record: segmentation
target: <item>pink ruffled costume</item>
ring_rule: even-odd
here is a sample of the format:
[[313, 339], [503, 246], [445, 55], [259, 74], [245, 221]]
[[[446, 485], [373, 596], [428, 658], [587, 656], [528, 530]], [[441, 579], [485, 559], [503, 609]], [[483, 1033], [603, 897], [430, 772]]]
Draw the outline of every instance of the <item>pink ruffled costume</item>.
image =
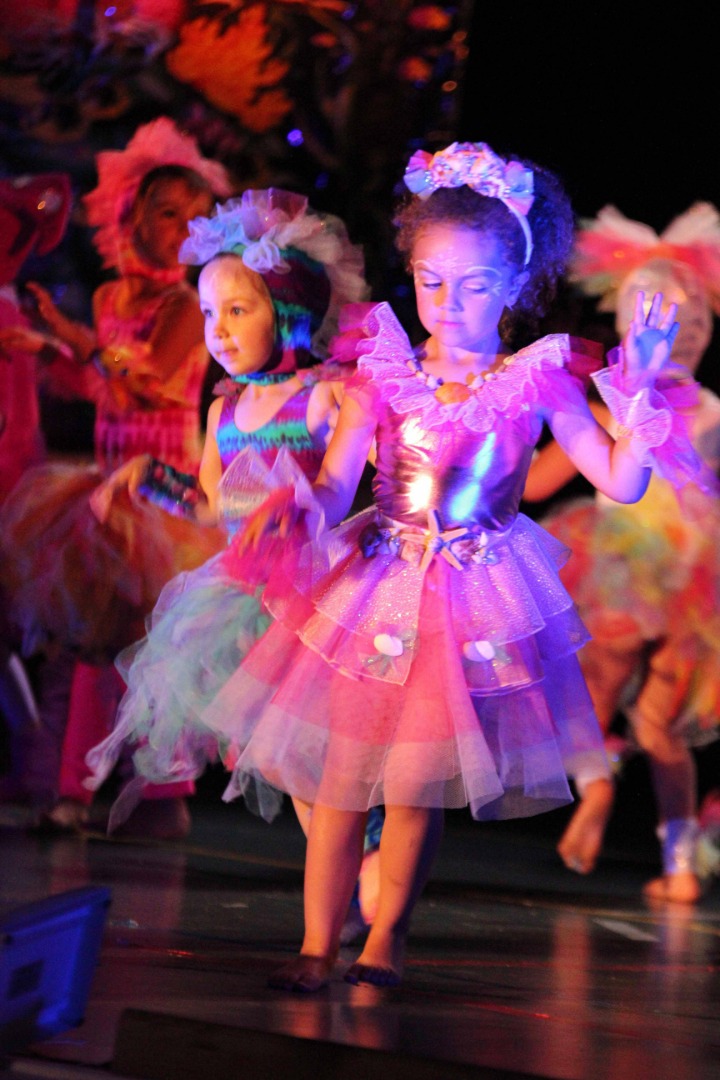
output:
[[[609, 776], [602, 740], [575, 654], [588, 636], [557, 574], [569, 551], [517, 510], [541, 424], [537, 402], [570, 403], [584, 393], [582, 381], [597, 362], [573, 352], [569, 337], [553, 335], [516, 354], [496, 377], [459, 404], [441, 404], [418, 374], [412, 347], [387, 304], [379, 304], [366, 313], [358, 350], [358, 374], [347, 390], [378, 418], [375, 506], [311, 540], [276, 565], [263, 598], [275, 621], [204, 713], [204, 721], [243, 748], [224, 798], [244, 795], [252, 801], [261, 780], [301, 798], [350, 811], [380, 804], [458, 807], [468, 804], [478, 820], [529, 815], [572, 801], [567, 775]], [[295, 497], [308, 506], [309, 487], [298, 474]]]

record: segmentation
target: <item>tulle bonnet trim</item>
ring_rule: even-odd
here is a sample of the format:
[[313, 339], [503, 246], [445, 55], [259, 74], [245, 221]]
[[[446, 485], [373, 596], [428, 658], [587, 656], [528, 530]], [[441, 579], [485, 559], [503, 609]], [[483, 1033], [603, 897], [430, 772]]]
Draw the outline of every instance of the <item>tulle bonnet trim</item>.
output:
[[191, 265], [203, 265], [220, 253], [232, 253], [240, 256], [246, 266], [262, 275], [271, 271], [282, 274], [292, 272], [287, 260], [293, 249], [322, 265], [329, 279], [331, 292], [330, 302], [320, 327], [313, 336], [311, 350], [318, 359], [327, 356], [329, 345], [337, 330], [340, 309], [346, 304], [366, 300], [370, 290], [364, 276], [364, 260], [362, 248], [351, 243], [344, 223], [336, 216], [314, 211], [304, 196], [280, 189], [248, 189], [241, 196], [216, 205], [213, 216], [196, 218], [189, 223], [189, 237], [181, 247], [180, 260]]
[[215, 196], [223, 198], [231, 194], [232, 188], [228, 174], [221, 164], [202, 155], [194, 138], [178, 129], [169, 117], [162, 116], [138, 128], [125, 149], [102, 151], [96, 156], [97, 186], [83, 198], [88, 224], [98, 229], [93, 241], [107, 268], [117, 268], [122, 260], [128, 257], [127, 218], [143, 179], [151, 170], [164, 165], [180, 165], [194, 170], [206, 181]]
[[[347, 362], [352, 355], [357, 358], [358, 384], [371, 384], [376, 380], [382, 382], [382, 397], [397, 411], [418, 413], [429, 430], [453, 424], [463, 425], [475, 432], [484, 433], [492, 428], [499, 413], [510, 419], [516, 419], [526, 413], [531, 429], [532, 403], [554, 392], [543, 375], [565, 369], [585, 383], [590, 372], [602, 365], [601, 351], [594, 344], [560, 334], [549, 335], [516, 353], [506, 364], [501, 377], [459, 403], [441, 403], [417, 375], [416, 356], [408, 338], [388, 303], [356, 304], [345, 309], [341, 319], [341, 333], [333, 344], [331, 354], [334, 359]], [[557, 387], [558, 405], [567, 398], [567, 381]]]

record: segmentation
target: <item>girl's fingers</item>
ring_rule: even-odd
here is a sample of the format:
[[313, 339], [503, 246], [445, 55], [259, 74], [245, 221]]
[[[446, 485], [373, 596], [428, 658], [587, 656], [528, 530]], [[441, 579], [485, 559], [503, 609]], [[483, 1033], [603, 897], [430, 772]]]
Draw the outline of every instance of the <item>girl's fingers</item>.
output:
[[676, 322], [678, 307], [677, 303], [672, 302], [668, 307], [660, 323], [660, 328], [669, 333]]
[[635, 297], [633, 317], [633, 323], [640, 325], [645, 324], [645, 310], [644, 312], [645, 295], [644, 291], [639, 290], [636, 294]]

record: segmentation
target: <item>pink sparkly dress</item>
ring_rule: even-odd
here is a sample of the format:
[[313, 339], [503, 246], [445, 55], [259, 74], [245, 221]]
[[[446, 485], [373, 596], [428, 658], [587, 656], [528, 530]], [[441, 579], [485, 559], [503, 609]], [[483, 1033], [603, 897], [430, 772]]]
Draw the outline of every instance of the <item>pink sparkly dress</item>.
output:
[[[379, 804], [457, 807], [468, 805], [478, 820], [531, 815], [572, 801], [567, 775], [609, 776], [602, 739], [575, 654], [588, 636], [557, 574], [569, 551], [518, 510], [529, 462], [542, 428], [538, 403], [571, 404], [584, 394], [583, 380], [598, 361], [574, 352], [571, 338], [550, 336], [516, 354], [497, 376], [458, 404], [442, 404], [424, 379], [407, 338], [387, 304], [379, 304], [365, 316], [356, 376], [348, 388], [377, 419], [377, 471], [374, 484], [375, 506], [302, 544], [274, 567], [263, 598], [275, 621], [205, 710], [204, 720], [243, 747], [224, 798], [254, 798], [254, 789], [266, 782], [303, 799], [357, 812]], [[298, 475], [295, 489], [301, 505], [311, 505], [309, 487]]]

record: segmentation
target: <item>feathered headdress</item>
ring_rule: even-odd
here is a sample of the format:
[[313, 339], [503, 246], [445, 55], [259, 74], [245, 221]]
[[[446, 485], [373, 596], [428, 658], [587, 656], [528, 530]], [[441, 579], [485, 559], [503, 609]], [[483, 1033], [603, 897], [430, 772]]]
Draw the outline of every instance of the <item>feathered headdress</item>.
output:
[[620, 286], [630, 273], [653, 260], [665, 260], [683, 265], [691, 271], [703, 289], [715, 314], [720, 315], [720, 213], [711, 203], [697, 202], [679, 216], [659, 235], [651, 227], [627, 218], [613, 206], [604, 206], [595, 220], [587, 221], [577, 233], [568, 275], [587, 295], [601, 295], [600, 310], [614, 311]]

